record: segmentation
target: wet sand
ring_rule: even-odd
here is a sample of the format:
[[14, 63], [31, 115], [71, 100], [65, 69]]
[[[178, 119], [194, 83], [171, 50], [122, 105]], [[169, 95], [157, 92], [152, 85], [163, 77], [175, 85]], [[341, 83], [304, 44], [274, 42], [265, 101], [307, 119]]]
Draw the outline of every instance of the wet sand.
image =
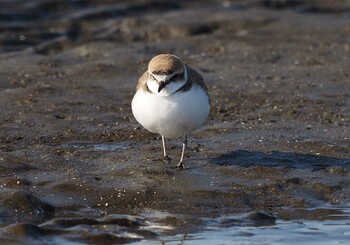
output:
[[[252, 213], [253, 218], [242, 218], [242, 223], [273, 225], [276, 219], [285, 220], [302, 219], [321, 220], [334, 214], [340, 215], [350, 202], [350, 47], [349, 2], [337, 1], [331, 6], [325, 1], [296, 1], [289, 5], [283, 1], [241, 2], [215, 1], [169, 4], [139, 1], [133, 4], [121, 3], [109, 5], [92, 1], [86, 5], [52, 4], [38, 1], [31, 5], [8, 5], [10, 13], [18, 18], [14, 21], [3, 12], [1, 29], [7, 32], [0, 37], [3, 46], [0, 62], [0, 243], [10, 243], [47, 236], [94, 243], [113, 242], [128, 242], [141, 239], [157, 239], [159, 233], [139, 227], [149, 226], [147, 214], [163, 213], [155, 222], [176, 227], [176, 232], [191, 233], [206, 225], [197, 217], [214, 217], [225, 214]], [[137, 79], [144, 71], [150, 58], [159, 53], [174, 53], [202, 73], [208, 86], [212, 104], [209, 118], [203, 127], [191, 135], [185, 163], [188, 169], [184, 171], [175, 171], [173, 167], [181, 156], [181, 139], [168, 140], [168, 146], [173, 162], [169, 165], [157, 159], [162, 155], [160, 137], [144, 130], [132, 116], [130, 105]], [[134, 232], [139, 238], [123, 236], [125, 232]], [[47, 15], [39, 14], [42, 9], [50, 10]]]

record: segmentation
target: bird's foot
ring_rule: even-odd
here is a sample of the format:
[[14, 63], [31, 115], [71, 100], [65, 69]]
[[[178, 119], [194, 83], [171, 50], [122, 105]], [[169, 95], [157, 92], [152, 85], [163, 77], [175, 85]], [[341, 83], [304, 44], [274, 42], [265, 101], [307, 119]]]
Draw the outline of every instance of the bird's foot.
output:
[[186, 167], [182, 161], [178, 163], [175, 168], [177, 170], [182, 170], [186, 169]]
[[152, 160], [155, 161], [160, 161], [164, 162], [168, 164], [171, 163], [171, 158], [170, 157], [166, 155], [167, 156], [160, 157]]
[[162, 161], [168, 164], [171, 163], [171, 159], [168, 155], [164, 155], [166, 156], [163, 156]]

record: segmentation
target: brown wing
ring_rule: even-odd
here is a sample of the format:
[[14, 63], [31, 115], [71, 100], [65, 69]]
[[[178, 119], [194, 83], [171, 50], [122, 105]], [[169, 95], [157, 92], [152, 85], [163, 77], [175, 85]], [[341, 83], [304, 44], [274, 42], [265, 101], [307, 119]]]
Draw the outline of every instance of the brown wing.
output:
[[189, 77], [188, 76], [188, 81], [184, 89], [184, 91], [185, 91], [187, 86], [189, 86], [188, 90], [194, 83], [198, 84], [199, 86], [203, 88], [203, 89], [207, 95], [208, 96], [209, 104], [211, 104], [211, 101], [209, 96], [207, 87], [201, 74], [197, 72], [197, 71], [186, 65]]
[[146, 82], [147, 82], [148, 77], [149, 75], [147, 70], [139, 79], [136, 86], [136, 91], [138, 91], [141, 87], [146, 91], [148, 90]]
[[191, 83], [196, 83], [200, 86], [207, 92], [208, 90], [206, 84], [205, 85], [204, 80], [201, 74], [197, 72], [197, 71], [186, 65], [187, 69], [189, 73], [189, 79], [193, 82]]

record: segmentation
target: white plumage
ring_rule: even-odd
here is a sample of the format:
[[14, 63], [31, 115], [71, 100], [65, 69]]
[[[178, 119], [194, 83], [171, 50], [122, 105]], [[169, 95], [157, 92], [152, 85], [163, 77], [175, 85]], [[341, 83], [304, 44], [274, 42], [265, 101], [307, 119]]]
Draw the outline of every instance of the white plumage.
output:
[[209, 110], [210, 109], [208, 97], [202, 88], [195, 83], [189, 91], [175, 93], [167, 96], [163, 96], [145, 91], [141, 88], [137, 91], [132, 101], [132, 108], [133, 114], [137, 121], [145, 128], [151, 132], [159, 134], [167, 138], [183, 137], [186, 134], [200, 127], [204, 122], [208, 116]]

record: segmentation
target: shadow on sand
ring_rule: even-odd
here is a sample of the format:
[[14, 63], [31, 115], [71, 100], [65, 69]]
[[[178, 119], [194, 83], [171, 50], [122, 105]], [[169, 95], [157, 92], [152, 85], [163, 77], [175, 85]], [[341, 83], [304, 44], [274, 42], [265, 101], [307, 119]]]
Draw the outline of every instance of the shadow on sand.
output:
[[211, 163], [212, 163], [224, 166], [232, 166], [234, 165], [243, 167], [260, 166], [282, 167], [297, 168], [313, 168], [320, 169], [328, 167], [340, 167], [350, 169], [350, 159], [340, 158], [307, 154], [303, 154], [291, 152], [285, 152], [273, 151], [269, 153], [257, 152], [253, 151], [237, 150], [219, 156], [219, 157], [211, 159]]

